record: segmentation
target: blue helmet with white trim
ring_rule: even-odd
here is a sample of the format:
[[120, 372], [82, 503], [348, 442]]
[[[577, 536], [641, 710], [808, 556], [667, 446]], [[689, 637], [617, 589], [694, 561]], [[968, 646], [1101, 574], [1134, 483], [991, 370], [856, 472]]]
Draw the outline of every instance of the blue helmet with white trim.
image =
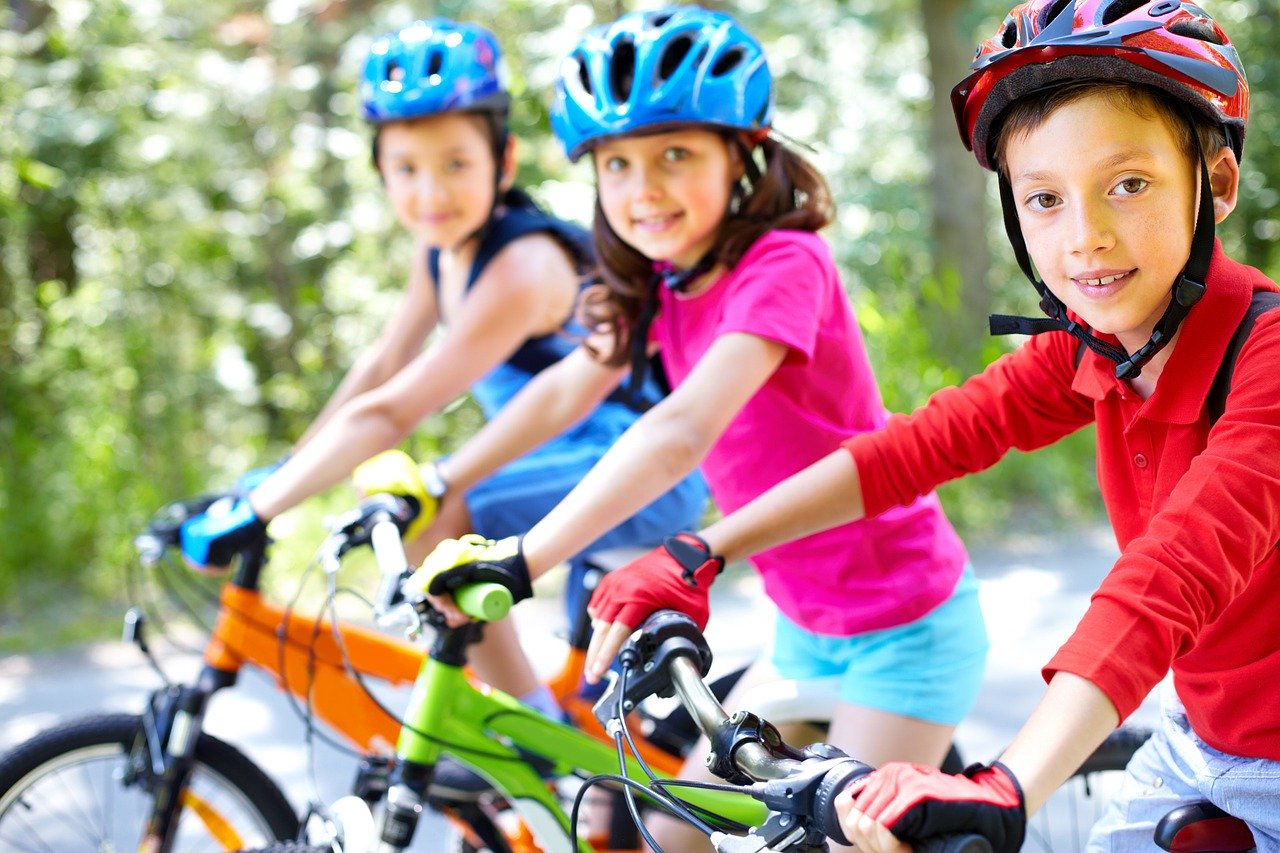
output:
[[774, 98], [772, 77], [761, 45], [727, 14], [695, 7], [674, 7], [660, 10], [630, 13], [587, 32], [562, 63], [551, 113], [552, 128], [573, 161], [601, 139], [646, 130], [656, 131], [691, 124], [747, 131], [767, 130], [772, 119]]
[[441, 18], [416, 21], [400, 29], [377, 38], [371, 46], [359, 83], [359, 94], [364, 118], [376, 124], [452, 111], [487, 111], [505, 114], [509, 101], [500, 70], [501, 52], [494, 34], [481, 26]]

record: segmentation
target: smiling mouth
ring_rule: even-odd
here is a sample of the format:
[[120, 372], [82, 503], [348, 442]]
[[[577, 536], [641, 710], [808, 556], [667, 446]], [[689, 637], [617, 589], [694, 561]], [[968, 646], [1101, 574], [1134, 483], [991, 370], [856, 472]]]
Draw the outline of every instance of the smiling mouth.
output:
[[1101, 288], [1126, 279], [1131, 276], [1134, 270], [1130, 270], [1125, 272], [1103, 276], [1096, 278], [1074, 277], [1073, 279], [1078, 285], [1094, 288]]
[[632, 218], [633, 226], [639, 229], [646, 230], [661, 230], [666, 228], [672, 224], [682, 215], [678, 213], [669, 214], [639, 218]]

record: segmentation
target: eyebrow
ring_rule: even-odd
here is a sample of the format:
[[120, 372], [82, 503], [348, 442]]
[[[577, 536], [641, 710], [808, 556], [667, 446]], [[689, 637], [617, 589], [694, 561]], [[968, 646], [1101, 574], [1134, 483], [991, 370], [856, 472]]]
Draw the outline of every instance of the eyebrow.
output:
[[[1132, 160], [1152, 159], [1152, 155], [1149, 150], [1141, 148], [1131, 148], [1118, 151], [1097, 165], [1100, 170], [1108, 170], [1113, 169]], [[1053, 173], [1046, 171], [1039, 170], [1035, 171], [1023, 171], [1012, 177], [1014, 181], [1039, 181], [1052, 179]]]

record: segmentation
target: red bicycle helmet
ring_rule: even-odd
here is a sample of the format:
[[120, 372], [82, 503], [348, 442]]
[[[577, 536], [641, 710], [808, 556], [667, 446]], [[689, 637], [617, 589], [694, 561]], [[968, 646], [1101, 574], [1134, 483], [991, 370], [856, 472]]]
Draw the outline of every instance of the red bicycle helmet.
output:
[[952, 103], [962, 140], [984, 168], [993, 169], [993, 130], [998, 131], [1000, 117], [1014, 102], [1035, 91], [1082, 79], [1123, 80], [1155, 87], [1184, 102], [1223, 127], [1227, 142], [1241, 158], [1249, 103], [1249, 89], [1237, 52], [1220, 26], [1195, 3], [1176, 0], [1030, 0], [1013, 8], [995, 35], [978, 46], [970, 75], [952, 90]]

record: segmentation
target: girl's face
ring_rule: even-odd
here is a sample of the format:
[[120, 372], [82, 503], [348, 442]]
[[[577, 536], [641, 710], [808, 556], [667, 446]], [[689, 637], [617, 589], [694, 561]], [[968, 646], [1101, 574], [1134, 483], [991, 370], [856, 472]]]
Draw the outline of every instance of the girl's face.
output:
[[646, 135], [623, 137], [602, 142], [593, 150], [601, 207], [610, 226], [619, 237], [649, 259], [668, 261], [680, 268], [692, 267], [713, 245], [727, 211], [731, 190], [744, 171], [738, 153], [721, 134], [698, 127]]
[[[1029, 255], [1049, 289], [1095, 331], [1114, 334], [1130, 353], [1147, 342], [1171, 297], [1171, 289], [1189, 255], [1197, 202], [1198, 166], [1181, 149], [1166, 119], [1142, 116], [1102, 95], [1090, 95], [1059, 107], [1038, 126], [1009, 140], [1005, 159]], [[1215, 195], [1215, 216], [1220, 222], [1233, 206], [1238, 172], [1231, 150], [1224, 148], [1207, 162]]]
[[454, 248], [467, 239], [486, 223], [494, 202], [496, 168], [492, 143], [483, 118], [460, 113], [445, 113], [413, 120], [392, 122], [380, 128], [378, 168], [399, 221], [418, 238], [433, 247]]

